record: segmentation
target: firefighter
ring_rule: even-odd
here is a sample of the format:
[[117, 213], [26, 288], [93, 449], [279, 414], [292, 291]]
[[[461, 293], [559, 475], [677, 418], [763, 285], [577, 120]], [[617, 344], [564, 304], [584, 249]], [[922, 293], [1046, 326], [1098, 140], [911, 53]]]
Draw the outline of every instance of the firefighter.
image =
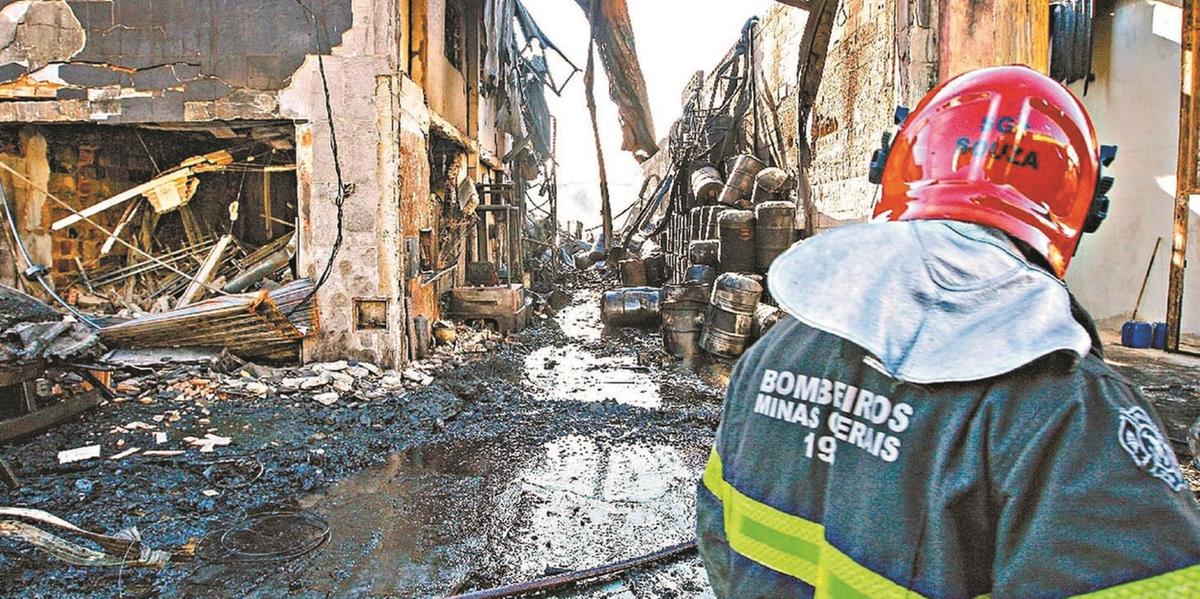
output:
[[1061, 281], [1083, 233], [1095, 231], [1106, 214], [1111, 180], [1101, 172], [1116, 150], [1100, 146], [1085, 107], [1064, 86], [1024, 66], [975, 70], [935, 88], [910, 115], [898, 111], [895, 141], [886, 138], [872, 165], [872, 181], [883, 185], [872, 223], [839, 227], [795, 246], [774, 263], [768, 277], [771, 294], [789, 315], [744, 355], [734, 370], [711, 458], [698, 488], [696, 532], [711, 583], [720, 597], [972, 597], [989, 594], [996, 599], [1062, 597], [1100, 591], [1097, 597], [1200, 597], [1200, 512], [1155, 413], [1133, 387], [1104, 363], [1095, 327]]

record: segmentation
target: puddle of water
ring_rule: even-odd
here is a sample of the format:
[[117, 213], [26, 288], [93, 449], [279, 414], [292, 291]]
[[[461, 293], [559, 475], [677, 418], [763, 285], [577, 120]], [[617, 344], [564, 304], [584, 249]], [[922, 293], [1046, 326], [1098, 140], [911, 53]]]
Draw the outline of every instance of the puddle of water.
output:
[[650, 375], [647, 368], [638, 365], [635, 356], [600, 357], [590, 352], [574, 346], [560, 347], [546, 347], [535, 351], [526, 358], [524, 370], [533, 387], [548, 399], [562, 401], [597, 402], [609, 400], [632, 406], [644, 408], [659, 408], [662, 403], [659, 382]]
[[[523, 451], [506, 438], [475, 445], [424, 448], [390, 457], [386, 465], [346, 479], [325, 492], [302, 499], [301, 506], [321, 514], [332, 525], [330, 544], [315, 554], [288, 564], [208, 566], [187, 582], [190, 596], [288, 597], [301, 590], [304, 596], [442, 596], [460, 590], [469, 581], [515, 581], [541, 577], [548, 566], [579, 569], [647, 553], [690, 539], [694, 525], [694, 487], [705, 453], [663, 444], [615, 443], [608, 439], [571, 435]], [[636, 589], [632, 596], [711, 596], [698, 557], [640, 572], [574, 596], [599, 597]]]
[[588, 292], [558, 313], [555, 318], [564, 334], [573, 339], [584, 341], [596, 341], [602, 338], [603, 328], [600, 317], [599, 294]]
[[[545, 454], [519, 477], [524, 495], [519, 525], [509, 539], [509, 548], [502, 553], [521, 557], [509, 566], [527, 578], [539, 577], [548, 566], [576, 569], [586, 568], [651, 552], [691, 538], [694, 528], [695, 463], [702, 456], [686, 456], [675, 446], [620, 443], [613, 444], [579, 435], [568, 435], [546, 445]], [[662, 589], [689, 589], [685, 596], [712, 596], [698, 559], [665, 566], [653, 571], [653, 584]]]
[[256, 578], [242, 566], [230, 566], [205, 574], [204, 586], [213, 582], [227, 590], [238, 583], [238, 577], [251, 577], [241, 583], [254, 589], [245, 595], [260, 597], [284, 596], [296, 588], [316, 596], [440, 596], [461, 585], [471, 572], [486, 565], [488, 539], [505, 532], [513, 517], [504, 515], [518, 499], [518, 488], [512, 481], [516, 473], [487, 471], [507, 461], [485, 453], [488, 448], [455, 448], [433, 447], [391, 456], [386, 465], [343, 480], [324, 493], [302, 499], [301, 506], [321, 514], [331, 525], [331, 541], [318, 553]]

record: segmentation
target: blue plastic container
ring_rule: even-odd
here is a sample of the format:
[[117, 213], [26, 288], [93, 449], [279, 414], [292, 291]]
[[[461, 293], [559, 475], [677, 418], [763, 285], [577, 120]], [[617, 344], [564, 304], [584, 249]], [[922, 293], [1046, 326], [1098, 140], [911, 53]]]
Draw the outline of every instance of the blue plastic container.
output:
[[1138, 321], [1131, 321], [1124, 324], [1122, 328], [1121, 344], [1126, 347], [1142, 349], [1149, 348], [1153, 340], [1153, 331], [1150, 323]]
[[1167, 337], [1167, 325], [1163, 322], [1157, 322], [1152, 324], [1152, 339], [1151, 346], [1156, 349], [1165, 350]]

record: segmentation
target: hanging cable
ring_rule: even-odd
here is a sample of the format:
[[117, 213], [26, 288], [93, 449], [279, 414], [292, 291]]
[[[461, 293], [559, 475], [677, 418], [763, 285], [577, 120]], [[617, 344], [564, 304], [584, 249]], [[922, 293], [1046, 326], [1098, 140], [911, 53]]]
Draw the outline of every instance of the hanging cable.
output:
[[346, 187], [341, 166], [338, 142], [334, 120], [330, 90], [323, 57], [325, 48], [330, 48], [328, 34], [323, 20], [300, 0], [295, 0], [296, 4], [306, 13], [313, 23], [317, 62], [324, 96], [324, 105], [330, 133], [330, 147], [332, 155], [337, 185], [337, 190], [334, 202], [336, 209], [336, 235], [329, 257], [323, 270], [310, 293], [286, 315], [291, 316], [312, 301], [331, 275], [334, 263], [344, 241], [344, 206]]
[[0, 184], [0, 201], [14, 244], [18, 249], [27, 266], [24, 276], [31, 281], [36, 280], [47, 294], [82, 323], [98, 330], [100, 326], [94, 321], [61, 298], [46, 280], [48, 269], [44, 266], [35, 263], [19, 233], [14, 215], [6, 193]]

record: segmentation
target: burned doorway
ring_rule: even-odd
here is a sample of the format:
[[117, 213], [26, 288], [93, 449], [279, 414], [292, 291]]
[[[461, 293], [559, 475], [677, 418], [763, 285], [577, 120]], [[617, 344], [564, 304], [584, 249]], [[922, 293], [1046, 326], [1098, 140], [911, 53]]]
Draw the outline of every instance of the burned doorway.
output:
[[[194, 126], [17, 125], [0, 127], [0, 161], [12, 169], [0, 170], [0, 179], [13, 205], [21, 241], [29, 248], [34, 259], [49, 267], [55, 287], [71, 302], [91, 313], [130, 316], [167, 311], [221, 292], [231, 293], [278, 285], [294, 278], [295, 229], [297, 198], [293, 124], [289, 122], [252, 122]], [[0, 262], [0, 282], [20, 286], [22, 265], [6, 251], [7, 263]]]
[[434, 131], [429, 144], [431, 199], [434, 203], [433, 222], [420, 230], [420, 265], [425, 284], [437, 284], [437, 296], [455, 286], [456, 281], [462, 276], [464, 251], [472, 234], [477, 217], [476, 211], [479, 201], [474, 182], [468, 175], [466, 148], [459, 142], [441, 135]]

